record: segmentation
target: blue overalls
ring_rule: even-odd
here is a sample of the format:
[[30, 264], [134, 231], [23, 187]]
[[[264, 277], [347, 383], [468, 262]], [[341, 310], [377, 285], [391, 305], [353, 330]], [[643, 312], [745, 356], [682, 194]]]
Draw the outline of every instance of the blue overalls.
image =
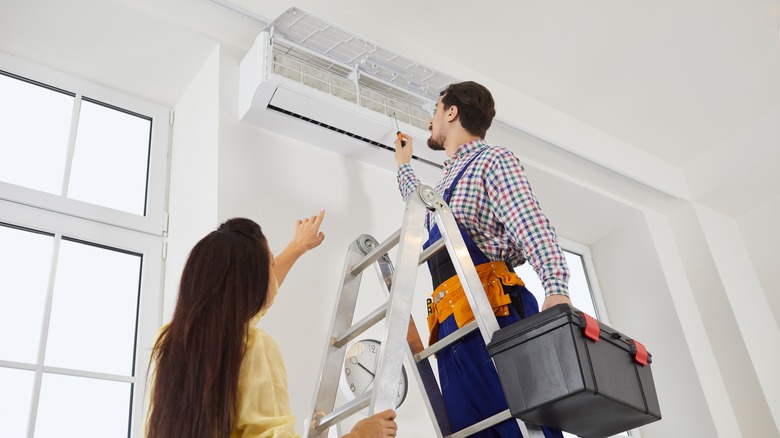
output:
[[[496, 370], [480, 332], [475, 331], [437, 353], [437, 359], [441, 389], [453, 432], [469, 426], [507, 409], [507, 403]], [[527, 316], [538, 313], [538, 304], [532, 293], [524, 286], [504, 286], [504, 291], [513, 297], [508, 316], [497, 316], [499, 327], [504, 327], [520, 320], [522, 315]], [[434, 290], [446, 280], [457, 274], [447, 251], [440, 251], [427, 261], [432, 278]], [[522, 437], [517, 421], [512, 418], [471, 436], [481, 438], [489, 438]], [[459, 224], [459, 229], [475, 266], [491, 262]], [[443, 194], [443, 200], [449, 203], [453, 189], [469, 165], [488, 148], [484, 148], [475, 153]], [[439, 326], [438, 338], [442, 339], [446, 336], [458, 330], [454, 315], [450, 315]], [[438, 225], [434, 224], [429, 233], [429, 239], [423, 246], [426, 248], [441, 238]], [[542, 428], [546, 438], [563, 438], [562, 433], [557, 430]]]

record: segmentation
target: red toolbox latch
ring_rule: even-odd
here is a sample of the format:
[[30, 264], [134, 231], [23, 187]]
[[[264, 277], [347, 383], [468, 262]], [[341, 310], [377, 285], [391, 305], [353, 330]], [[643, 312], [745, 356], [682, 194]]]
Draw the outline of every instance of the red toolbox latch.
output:
[[640, 364], [644, 366], [648, 366], [648, 353], [644, 345], [638, 341], [632, 340], [633, 343], [636, 349], [636, 353], [633, 358]]
[[583, 312], [581, 312], [582, 316], [584, 317], [585, 321], [584, 333], [586, 337], [596, 342], [600, 342], [600, 327], [598, 321], [594, 318], [590, 316]]

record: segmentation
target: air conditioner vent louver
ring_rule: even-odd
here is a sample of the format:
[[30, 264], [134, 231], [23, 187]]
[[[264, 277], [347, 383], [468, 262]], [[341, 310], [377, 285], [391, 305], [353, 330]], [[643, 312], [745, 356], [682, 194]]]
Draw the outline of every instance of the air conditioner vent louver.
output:
[[[361, 160], [394, 170], [395, 161], [388, 151], [393, 151], [397, 120], [400, 130], [414, 138], [416, 161], [438, 167], [444, 157], [425, 148], [431, 111], [441, 90], [455, 80], [380, 47], [299, 10], [292, 8], [283, 14], [258, 36], [254, 45], [241, 63], [239, 83], [239, 115], [243, 121], [312, 143]], [[301, 120], [318, 129], [301, 127]], [[319, 128], [325, 128], [330, 134], [325, 135]], [[289, 123], [296, 120], [298, 125]]]
[[[269, 104], [268, 109], [279, 112], [286, 115], [300, 119], [304, 121], [353, 138], [388, 151], [394, 152], [393, 148], [365, 137], [363, 137], [353, 133], [324, 123], [289, 111]], [[441, 168], [442, 166], [438, 164], [417, 156], [412, 158], [435, 167]]]

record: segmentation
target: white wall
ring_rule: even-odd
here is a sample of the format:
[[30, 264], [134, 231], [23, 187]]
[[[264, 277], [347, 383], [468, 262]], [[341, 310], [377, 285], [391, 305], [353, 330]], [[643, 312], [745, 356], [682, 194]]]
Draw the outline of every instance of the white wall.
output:
[[772, 411], [777, 408], [771, 402], [779, 389], [773, 380], [764, 376], [765, 364], [756, 364], [752, 359], [753, 350], [762, 347], [774, 359], [766, 365], [777, 362], [776, 349], [767, 348], [777, 336], [778, 330], [766, 307], [766, 301], [754, 273], [749, 266], [743, 244], [734, 238], [735, 221], [698, 206], [688, 205], [668, 217], [669, 222], [696, 305], [701, 317], [736, 419], [744, 436], [777, 436], [778, 430]]
[[751, 263], [757, 274], [763, 288], [767, 301], [774, 316], [776, 326], [780, 324], [780, 278], [777, 274], [777, 255], [780, 251], [780, 229], [777, 225], [780, 218], [780, 196], [775, 196], [765, 203], [754, 209], [745, 213], [737, 220], [750, 258]]
[[169, 213], [168, 242], [165, 279], [163, 322], [170, 321], [175, 304], [181, 273], [190, 250], [198, 240], [216, 227], [217, 219], [218, 182], [217, 178], [219, 115], [219, 47], [215, 47], [174, 108], [175, 117], [171, 145], [170, 183], [168, 209]]
[[668, 285], [653, 241], [643, 214], [638, 212], [620, 227], [591, 247], [591, 251], [608, 314], [613, 327], [643, 343], [653, 356], [652, 368], [663, 419], [658, 422], [649, 424], [641, 429], [643, 438], [679, 436], [718, 436], [701, 387], [699, 383], [691, 352], [684, 338], [679, 315], [675, 310]]
[[[780, 425], [780, 376], [776, 371], [776, 365], [780, 360], [780, 351], [766, 345], [780, 345], [780, 332], [769, 307], [766, 297], [751, 261], [737, 224], [733, 219], [707, 207], [695, 205], [695, 211], [706, 239], [706, 246], [710, 253], [728, 305], [736, 320], [740, 341], [746, 351], [750, 367], [741, 371], [743, 375], [755, 376], [761, 391], [750, 400], [751, 421], [777, 430]], [[771, 414], [756, 421], [756, 413], [763, 414], [764, 403]], [[761, 427], [753, 430], [762, 433], [769, 429]]]

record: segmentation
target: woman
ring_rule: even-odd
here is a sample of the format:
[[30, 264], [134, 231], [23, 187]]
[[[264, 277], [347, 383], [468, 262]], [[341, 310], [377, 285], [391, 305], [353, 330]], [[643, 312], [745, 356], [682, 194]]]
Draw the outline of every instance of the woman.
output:
[[[180, 438], [287, 437], [296, 436], [288, 399], [286, 375], [279, 348], [270, 336], [254, 327], [273, 302], [278, 287], [299, 257], [322, 242], [325, 235], [318, 230], [325, 214], [322, 210], [318, 215], [297, 221], [291, 242], [274, 260], [260, 226], [250, 219], [238, 218], [226, 221], [196, 244], [190, 253], [182, 274], [177, 304], [171, 322], [161, 330], [152, 352], [153, 373], [151, 401], [146, 430], [147, 438]], [[396, 435], [393, 409], [358, 422], [347, 436], [353, 438]]]

